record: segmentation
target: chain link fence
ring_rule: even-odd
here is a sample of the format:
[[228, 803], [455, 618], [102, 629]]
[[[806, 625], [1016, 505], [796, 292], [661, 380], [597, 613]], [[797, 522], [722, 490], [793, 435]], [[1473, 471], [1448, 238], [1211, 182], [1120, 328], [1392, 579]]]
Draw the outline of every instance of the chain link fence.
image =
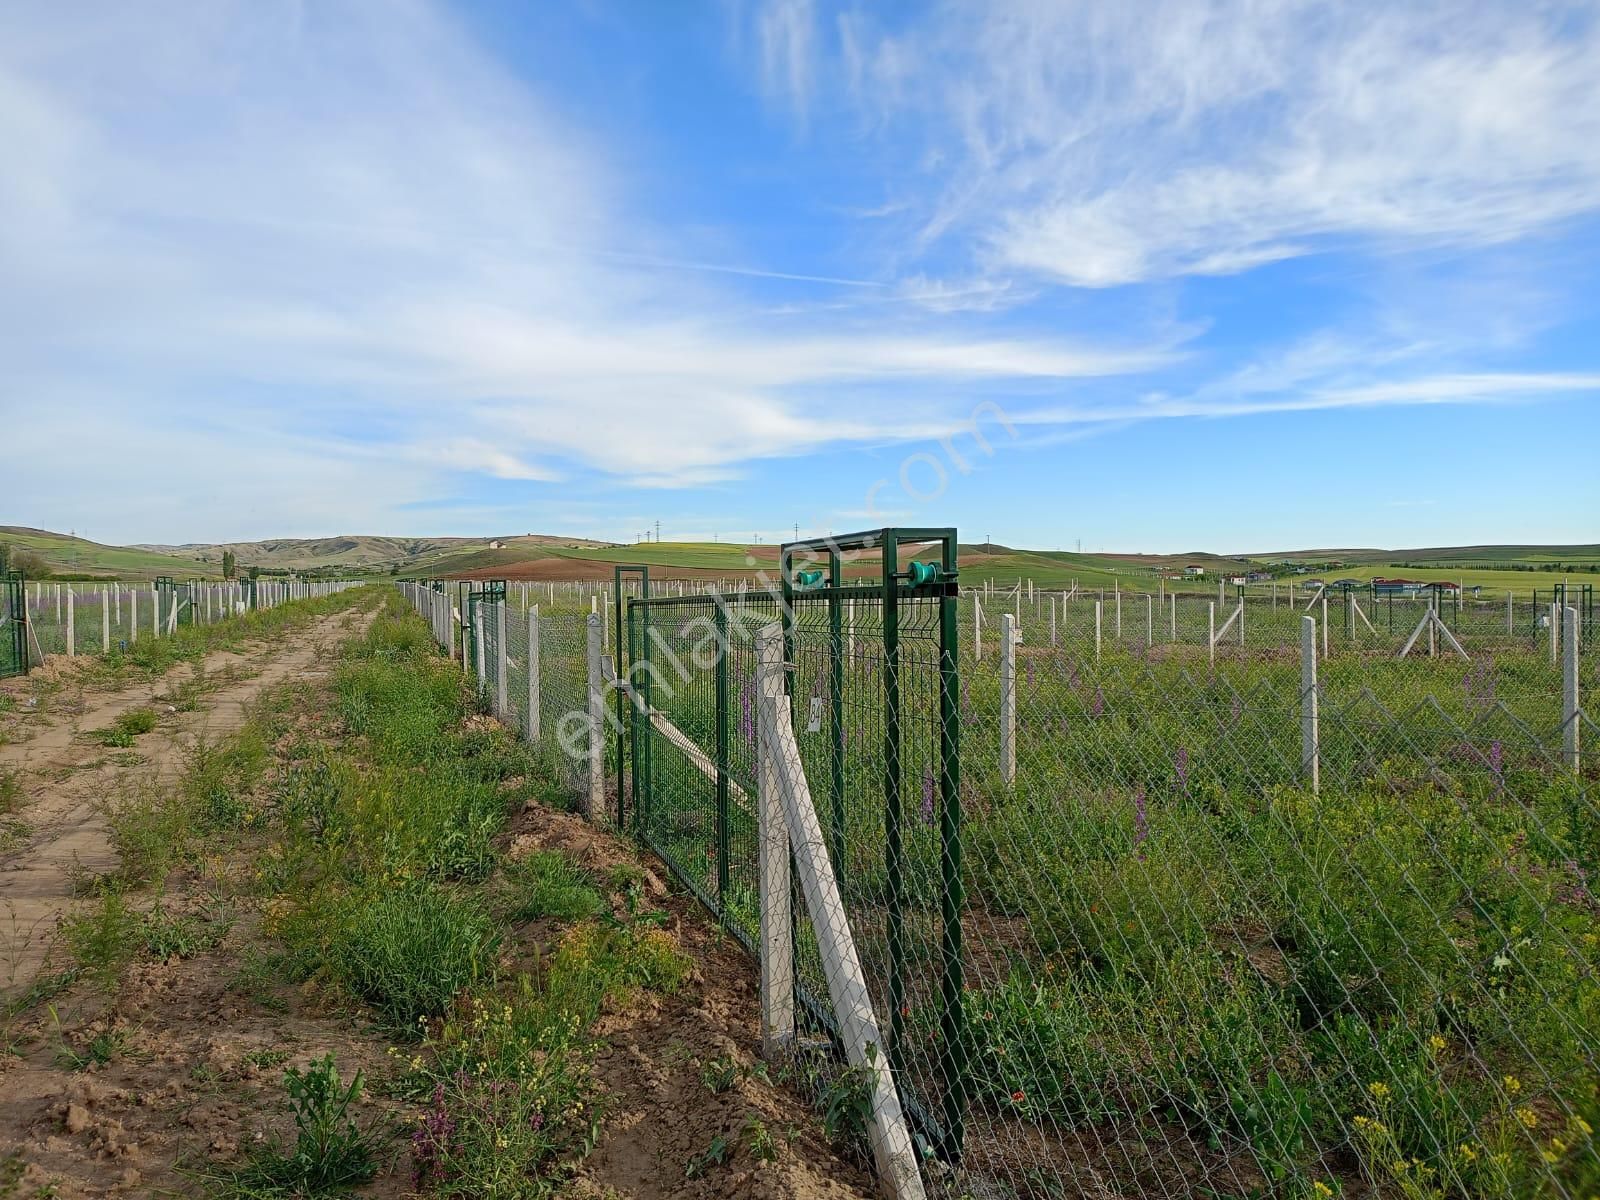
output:
[[[781, 620], [784, 715], [816, 825], [815, 848], [789, 838], [799, 869], [820, 848], [837, 913], [823, 920], [797, 880], [786, 903], [799, 1021], [851, 1046], [831, 937], [844, 925], [927, 1194], [974, 1197], [1593, 1197], [1600, 1186], [1600, 950], [1597, 662], [1574, 604], [1557, 612], [1554, 642], [1535, 605], [1490, 617], [1427, 599], [1387, 614], [1302, 603], [1245, 601], [1240, 630], [1194, 600], [1112, 599], [1034, 595], [900, 603], [892, 619], [877, 592], [848, 589], [825, 596], [687, 596], [633, 603], [604, 639], [623, 638], [624, 720], [598, 723], [607, 763], [620, 744], [627, 769], [606, 802], [753, 952], [764, 944], [762, 806], [762, 695], [754, 632]], [[594, 787], [587, 602], [550, 596], [534, 618], [540, 650], [536, 687], [528, 692], [528, 610], [506, 601], [504, 720], [526, 731], [533, 700], [551, 765], [575, 797]], [[944, 672], [941, 603], [960, 629], [959, 675]]]
[[359, 581], [246, 580], [225, 582], [164, 580], [157, 583], [113, 581], [87, 582], [32, 581], [22, 584], [26, 614], [26, 644], [29, 663], [36, 665], [49, 655], [73, 656], [103, 654], [126, 649], [141, 640], [169, 637], [182, 625], [215, 625], [254, 609], [270, 608], [286, 602], [326, 595], [360, 585]]

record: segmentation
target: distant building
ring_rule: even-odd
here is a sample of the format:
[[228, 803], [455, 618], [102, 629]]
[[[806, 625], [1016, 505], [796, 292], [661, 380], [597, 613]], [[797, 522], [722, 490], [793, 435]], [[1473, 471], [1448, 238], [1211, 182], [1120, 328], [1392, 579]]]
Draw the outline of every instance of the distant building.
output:
[[1187, 577], [1198, 577], [1205, 575], [1205, 568], [1200, 565], [1186, 565], [1184, 569], [1184, 575]]
[[1231, 586], [1244, 586], [1248, 581], [1247, 576], [1240, 575], [1236, 575], [1229, 578], [1227, 582]]
[[1246, 578], [1248, 583], [1258, 583], [1271, 581], [1272, 577], [1270, 573], [1261, 571], [1253, 571], [1248, 574]]
[[505, 542], [498, 540], [490, 540], [488, 548], [495, 550], [504, 549], [505, 547]]
[[1372, 580], [1372, 586], [1375, 596], [1388, 596], [1415, 597], [1426, 586], [1420, 581], [1402, 578], [1379, 578]]

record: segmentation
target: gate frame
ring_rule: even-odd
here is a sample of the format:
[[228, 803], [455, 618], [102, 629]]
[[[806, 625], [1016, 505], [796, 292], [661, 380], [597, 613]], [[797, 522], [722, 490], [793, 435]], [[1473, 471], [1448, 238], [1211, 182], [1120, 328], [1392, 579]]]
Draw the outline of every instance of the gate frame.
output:
[[0, 588], [5, 588], [12, 591], [13, 600], [11, 628], [5, 633], [12, 646], [12, 660], [16, 665], [15, 670], [0, 671], [0, 677], [25, 676], [31, 671], [31, 662], [28, 645], [28, 617], [25, 575], [19, 570], [8, 570], [0, 566]]
[[[639, 767], [639, 706], [643, 706], [648, 720], [649, 702], [648, 673], [641, 685], [641, 694], [637, 703], [630, 705], [628, 693], [622, 684], [629, 681], [627, 671], [637, 657], [632, 622], [627, 623], [626, 662], [624, 656], [624, 605], [622, 587], [625, 576], [638, 576], [641, 594], [637, 599], [648, 600], [651, 596], [648, 564], [616, 564], [613, 577], [614, 655], [614, 679], [616, 683], [616, 744], [615, 758], [617, 785], [616, 825], [619, 830], [625, 828], [625, 804], [630, 792], [637, 826], [640, 800]], [[625, 768], [625, 754], [635, 759], [630, 788], [625, 786], [630, 780]], [[649, 746], [646, 737], [643, 753], [648, 777]]]
[[[903, 804], [899, 678], [899, 605], [903, 599], [939, 600], [939, 759], [942, 971], [940, 1029], [945, 1086], [938, 1126], [916, 1105], [907, 1108], [927, 1125], [939, 1157], [950, 1163], [960, 1162], [970, 1078], [964, 1011], [963, 931], [964, 887], [961, 840], [958, 618], [956, 600], [959, 595], [958, 537], [956, 527], [886, 527], [882, 529], [783, 543], [780, 553], [785, 662], [792, 662], [795, 595], [821, 596], [827, 600], [834, 672], [832, 708], [839, 713], [842, 688], [841, 601], [878, 595], [881, 606], [884, 670], [884, 773], [885, 863], [888, 883], [889, 1023], [887, 1058], [892, 1070], [899, 1074], [905, 986]], [[842, 848], [843, 743], [841, 721], [830, 732], [830, 793], [835, 827], [830, 840]], [[844, 552], [879, 549], [881, 566], [878, 584], [852, 587], [844, 583], [842, 569]], [[899, 569], [900, 547], [939, 543], [939, 560], [928, 573]], [[822, 562], [826, 554], [827, 579], [820, 587], [799, 580], [796, 565]], [[836, 871], [842, 871], [843, 854], [835, 854]]]

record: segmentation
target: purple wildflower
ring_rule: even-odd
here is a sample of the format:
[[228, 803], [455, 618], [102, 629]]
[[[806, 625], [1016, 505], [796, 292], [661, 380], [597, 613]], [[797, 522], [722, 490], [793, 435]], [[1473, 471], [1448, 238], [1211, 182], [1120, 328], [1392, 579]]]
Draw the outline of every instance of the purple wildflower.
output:
[[1490, 744], [1489, 763], [1491, 771], [1495, 777], [1497, 790], [1504, 789], [1504, 776], [1503, 772], [1504, 760], [1503, 743], [1497, 739]]
[[1091, 717], [1098, 718], [1103, 715], [1105, 707], [1105, 701], [1102, 687], [1096, 686], [1091, 703]]
[[1174, 755], [1174, 769], [1177, 780], [1182, 789], [1187, 792], [1189, 785], [1189, 752], [1185, 746], [1179, 746]]
[[931, 766], [925, 766], [922, 780], [922, 793], [920, 811], [924, 823], [931, 826], [934, 821], [934, 784]]
[[1145, 856], [1142, 844], [1149, 839], [1149, 829], [1146, 806], [1146, 793], [1142, 786], [1137, 789], [1134, 799], [1135, 832], [1134, 843], [1137, 858], [1142, 862]]

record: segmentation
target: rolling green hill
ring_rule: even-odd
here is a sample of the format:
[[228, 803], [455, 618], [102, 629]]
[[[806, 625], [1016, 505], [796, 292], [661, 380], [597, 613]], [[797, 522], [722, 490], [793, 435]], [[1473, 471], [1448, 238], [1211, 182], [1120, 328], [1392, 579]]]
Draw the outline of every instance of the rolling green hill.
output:
[[[115, 547], [39, 529], [0, 525], [0, 541], [37, 555], [55, 574], [146, 579], [159, 575], [218, 578], [224, 550], [234, 551], [241, 570], [255, 565], [270, 570], [326, 570], [386, 574], [394, 570], [412, 577], [502, 573], [513, 578], [607, 578], [616, 563], [644, 563], [664, 573], [741, 578], [775, 570], [778, 546], [674, 542], [618, 545], [552, 535], [424, 538], [353, 535], [316, 539], [274, 539], [246, 542]], [[1012, 586], [1019, 578], [1052, 590], [1070, 587], [1154, 590], [1159, 576], [1177, 574], [1189, 563], [1205, 566], [1205, 579], [1183, 584], [1193, 590], [1215, 589], [1217, 579], [1266, 563], [1339, 563], [1328, 572], [1359, 579], [1388, 574], [1498, 588], [1546, 587], [1572, 573], [1578, 582], [1600, 582], [1600, 545], [1490, 545], [1401, 549], [1318, 549], [1225, 556], [1203, 551], [1162, 555], [1029, 550], [999, 543], [964, 543], [960, 548], [961, 578], [968, 585]], [[852, 559], [846, 573], [858, 577], [877, 574], [877, 556], [869, 554]]]
[[105, 545], [77, 537], [19, 526], [0, 526], [0, 543], [35, 554], [46, 563], [53, 575], [93, 578], [152, 579], [159, 575], [208, 578], [221, 578], [220, 562], [208, 565], [191, 555], [185, 556], [138, 547], [120, 547]]

